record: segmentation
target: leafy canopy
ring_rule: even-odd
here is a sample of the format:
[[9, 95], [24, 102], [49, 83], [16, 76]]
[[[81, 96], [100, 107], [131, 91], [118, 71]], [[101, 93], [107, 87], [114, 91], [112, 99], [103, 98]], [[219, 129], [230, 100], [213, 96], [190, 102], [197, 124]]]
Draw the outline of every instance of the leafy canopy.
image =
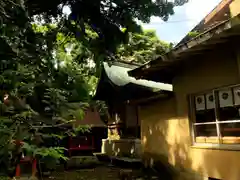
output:
[[[66, 33], [70, 32], [83, 41], [87, 41], [88, 45], [95, 47], [101, 52], [106, 50], [110, 51], [114, 51], [117, 43], [126, 42], [128, 38], [128, 32], [140, 32], [140, 28], [136, 21], [137, 20], [148, 23], [151, 16], [158, 16], [165, 20], [174, 13], [173, 8], [175, 6], [181, 5], [188, 0], [176, 0], [172, 1], [164, 0], [140, 0], [136, 1], [124, 0], [50, 0], [52, 1], [44, 0], [29, 0], [24, 4], [28, 10], [31, 17], [34, 15], [42, 15], [41, 17], [46, 21], [50, 21], [50, 18], [57, 18], [61, 22], [60, 30]], [[87, 34], [85, 30], [89, 28], [97, 34], [97, 39], [93, 40]], [[68, 6], [70, 8], [71, 12], [68, 17], [61, 13], [64, 6]], [[126, 28], [126, 32], [122, 32], [120, 28]]]
[[[151, 16], [158, 16], [166, 20], [170, 14], [173, 14], [173, 9], [174, 5], [180, 5], [187, 0], [176, 0], [172, 3], [165, 0], [158, 0], [154, 1], [148, 0], [131, 1], [127, 0], [34, 0], [0, 0], [0, 6], [0, 111], [0, 160], [1, 168], [4, 167], [6, 171], [14, 172], [14, 168], [21, 158], [21, 152], [24, 148], [31, 156], [41, 157], [51, 156], [55, 158], [64, 158], [62, 148], [47, 146], [44, 138], [49, 137], [60, 139], [67, 134], [72, 134], [71, 123], [82, 118], [84, 110], [89, 101], [89, 92], [91, 89], [88, 82], [93, 82], [90, 77], [98, 70], [103, 59], [110, 54], [115, 52], [118, 45], [123, 42], [127, 42], [129, 32], [140, 32], [140, 29], [135, 20], [140, 20], [144, 22], [149, 22]], [[66, 5], [71, 9], [71, 13], [67, 16], [61, 12]], [[94, 67], [90, 67], [89, 60], [93, 60], [97, 65]], [[126, 28], [126, 31], [121, 31], [121, 28]], [[24, 141], [23, 147], [19, 142]]]
[[129, 62], [133, 62], [142, 64], [155, 58], [158, 56], [163, 54], [170, 50], [171, 48], [170, 44], [169, 44], [158, 39], [155, 30], [145, 30], [141, 33], [130, 33], [129, 36], [129, 42], [125, 44], [121, 44], [117, 49], [117, 59], [118, 59]]

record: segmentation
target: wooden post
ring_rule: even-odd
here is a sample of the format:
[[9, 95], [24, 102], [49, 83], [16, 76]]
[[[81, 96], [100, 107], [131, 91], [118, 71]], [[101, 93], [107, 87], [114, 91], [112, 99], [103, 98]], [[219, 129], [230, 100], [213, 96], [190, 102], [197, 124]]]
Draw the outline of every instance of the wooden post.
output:
[[71, 157], [71, 149], [72, 137], [70, 136], [68, 141], [70, 142], [68, 142], [69, 146], [68, 149], [69, 157]]
[[92, 133], [92, 149], [94, 149], [94, 135]]
[[[16, 169], [15, 174], [16, 177], [20, 177], [21, 173], [20, 161], [17, 165]], [[14, 140], [14, 142], [18, 149], [19, 147], [20, 149], [20, 146], [24, 143], [22, 141], [18, 140]]]
[[34, 158], [32, 162], [32, 177], [35, 177], [36, 176], [37, 168], [37, 160]]
[[139, 136], [139, 132], [140, 134], [141, 132], [140, 128], [137, 127], [142, 127], [141, 126], [141, 122], [139, 122], [139, 108], [137, 104], [135, 107], [135, 109], [136, 115], [135, 113], [136, 117], [136, 121], [137, 121], [136, 125], [137, 129], [136, 127], [136, 138], [142, 139], [141, 138], [141, 134], [139, 138], [138, 134]]
[[16, 177], [20, 177], [21, 172], [20, 163], [19, 163], [16, 168], [16, 172], [15, 175]]

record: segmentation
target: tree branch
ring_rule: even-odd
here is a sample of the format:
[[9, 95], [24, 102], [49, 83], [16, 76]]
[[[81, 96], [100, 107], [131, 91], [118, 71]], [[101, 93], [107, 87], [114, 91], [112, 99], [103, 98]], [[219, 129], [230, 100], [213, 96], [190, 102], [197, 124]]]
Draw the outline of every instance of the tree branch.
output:
[[35, 129], [40, 128], [47, 128], [60, 127], [73, 122], [76, 122], [76, 120], [71, 120], [60, 124], [54, 125], [48, 125], [36, 126], [32, 126], [32, 128], [37, 128]]

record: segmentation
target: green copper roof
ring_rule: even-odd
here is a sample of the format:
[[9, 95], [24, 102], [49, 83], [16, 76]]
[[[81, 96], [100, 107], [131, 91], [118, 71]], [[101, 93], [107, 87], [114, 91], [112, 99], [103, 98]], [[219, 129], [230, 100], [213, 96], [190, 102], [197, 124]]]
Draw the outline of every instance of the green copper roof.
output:
[[168, 84], [161, 83], [147, 80], [141, 79], [135, 79], [135, 78], [128, 75], [128, 71], [132, 70], [132, 69], [137, 67], [133, 66], [128, 66], [130, 67], [118, 65], [113, 64], [111, 65], [105, 62], [104, 63], [104, 68], [106, 73], [108, 77], [112, 82], [114, 84], [118, 86], [124, 86], [130, 83], [146, 87], [154, 89], [152, 90], [154, 91], [158, 91], [162, 90], [167, 91], [172, 91], [172, 85]]

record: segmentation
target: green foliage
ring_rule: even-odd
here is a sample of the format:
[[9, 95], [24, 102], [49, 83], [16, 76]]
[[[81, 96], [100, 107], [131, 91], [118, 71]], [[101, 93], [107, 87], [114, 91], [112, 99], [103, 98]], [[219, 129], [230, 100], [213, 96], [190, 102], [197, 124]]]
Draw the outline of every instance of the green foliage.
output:
[[103, 122], [107, 124], [109, 119], [108, 114], [108, 105], [107, 107], [106, 102], [102, 101], [100, 101], [96, 100], [98, 101], [91, 101], [90, 104], [91, 106], [96, 108], [99, 113], [100, 117]]
[[171, 46], [169, 44], [159, 40], [154, 30], [146, 30], [141, 33], [130, 33], [129, 36], [129, 40], [128, 44], [121, 44], [117, 50], [117, 54], [118, 58], [124, 61], [129, 62], [133, 62], [140, 63], [142, 64], [155, 58], [165, 53], [170, 50]]
[[83, 126], [79, 126], [75, 127], [75, 131], [78, 132], [82, 132], [80, 133], [86, 132], [90, 132], [91, 130], [91, 128], [87, 125], [81, 125]]
[[189, 36], [192, 38], [198, 36], [200, 33], [196, 31], [192, 31], [188, 33], [188, 37]]
[[[151, 1], [147, 0], [134, 1], [114, 0], [102, 0], [98, 1], [92, 0], [54, 0], [50, 1], [44, 0], [28, 0], [25, 4], [28, 9], [31, 16], [36, 15], [41, 15], [40, 18], [42, 18], [47, 22], [49, 22], [51, 17], [55, 17], [64, 25], [61, 31], [67, 33], [71, 32], [73, 34], [83, 41], [88, 42], [88, 45], [97, 48], [98, 53], [104, 52], [105, 50], [110, 51], [115, 51], [116, 45], [127, 40], [128, 32], [140, 32], [140, 28], [136, 21], [137, 20], [145, 22], [149, 22], [151, 16], [158, 16], [165, 20], [174, 13], [173, 7], [184, 4], [187, 0], [162, 1], [162, 0]], [[93, 41], [85, 31], [89, 28], [97, 34], [97, 38]], [[61, 13], [63, 6], [67, 6], [72, 10], [68, 17]], [[120, 28], [126, 28], [125, 32], [121, 32]]]
[[[67, 135], [73, 135], [76, 130], [84, 130], [84, 128], [69, 128], [73, 122], [82, 118], [85, 109], [88, 105], [91, 91], [96, 83], [95, 73], [99, 71], [102, 62], [109, 53], [115, 52], [118, 45], [128, 40], [128, 32], [140, 32], [140, 28], [135, 19], [148, 23], [152, 15], [159, 16], [166, 20], [170, 14], [173, 14], [173, 6], [181, 4], [187, 0], [175, 0], [175, 4], [170, 2], [142, 0], [137, 2], [133, 1], [112, 0], [108, 1], [82, 0], [10, 0], [1, 0], [0, 5], [0, 108], [0, 167], [10, 174], [14, 174], [14, 169], [19, 162], [23, 149], [30, 155], [41, 158], [66, 159], [63, 155], [64, 149], [58, 146], [50, 147], [45, 144], [50, 137], [60, 139]], [[152, 47], [146, 39], [141, 43], [141, 34], [135, 34], [133, 39], [139, 41], [137, 50], [142, 51], [142, 46]], [[62, 13], [62, 8], [67, 6], [71, 8], [69, 17]], [[139, 52], [140, 56], [148, 57], [151, 52]], [[148, 33], [143, 35], [150, 37], [154, 41], [154, 35]], [[91, 61], [95, 62], [96, 66], [90, 66]], [[24, 142], [23, 147], [18, 143]], [[127, 28], [124, 32], [120, 28]], [[120, 50], [119, 54], [124, 53]]]
[[0, 176], [0, 180], [9, 180], [9, 178], [5, 176]]
[[44, 147], [38, 148], [37, 146], [28, 144], [29, 143], [24, 142], [23, 147], [22, 145], [22, 149], [28, 154], [26, 155], [32, 155], [34, 157], [39, 157], [37, 156], [44, 157], [49, 156], [56, 159], [61, 159], [68, 160], [66, 159], [68, 158], [63, 155], [65, 148], [61, 147], [47, 147], [49, 148]]
[[[66, 125], [71, 125], [74, 121], [82, 119], [84, 112], [84, 108], [88, 105], [89, 97], [88, 86], [86, 81], [87, 71], [75, 62], [66, 60], [67, 53], [63, 53], [59, 50], [72, 42], [74, 38], [65, 38], [69, 41], [59, 42], [65, 37], [58, 33], [55, 26], [50, 25], [42, 26], [38, 26], [28, 21], [28, 15], [24, 13], [25, 21], [22, 25], [13, 22], [14, 18], [19, 18], [12, 11], [16, 13], [26, 12], [25, 7], [21, 4], [13, 4], [9, 1], [1, 1], [0, 6], [4, 8], [2, 20], [1, 33], [0, 39], [1, 43], [0, 56], [0, 66], [1, 64], [0, 75], [1, 86], [0, 93], [0, 147], [0, 169], [8, 173], [8, 175], [14, 174], [14, 168], [19, 162], [22, 152], [26, 151], [29, 156], [35, 156], [39, 158], [66, 159], [63, 154], [64, 149], [60, 147], [50, 147], [45, 144], [47, 139], [55, 138], [60, 139], [67, 135], [74, 135], [75, 128], [67, 128]], [[60, 54], [57, 60], [67, 63], [60, 66], [56, 66], [56, 58], [53, 53]], [[23, 146], [15, 143], [17, 142], [24, 142]], [[55, 42], [55, 38], [60, 36], [59, 40]]]

